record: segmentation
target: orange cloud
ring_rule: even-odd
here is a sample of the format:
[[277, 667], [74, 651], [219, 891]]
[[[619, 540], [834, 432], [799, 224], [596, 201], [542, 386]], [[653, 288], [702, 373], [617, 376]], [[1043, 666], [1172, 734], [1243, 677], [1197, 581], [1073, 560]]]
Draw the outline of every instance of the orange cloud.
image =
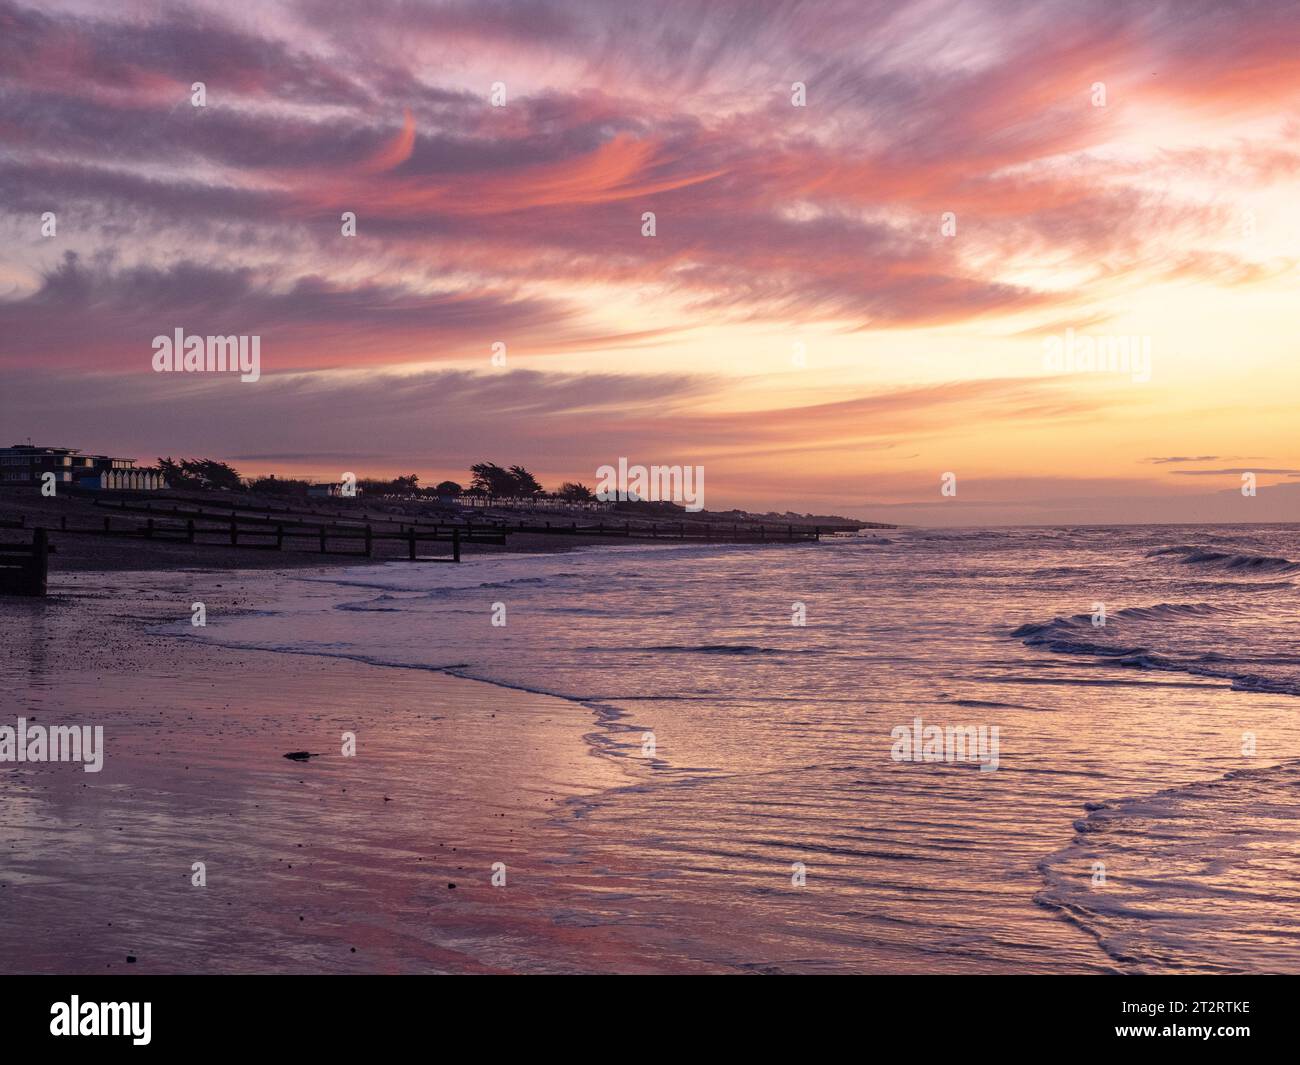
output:
[[410, 158], [415, 142], [415, 121], [412, 113], [408, 108], [404, 113], [403, 129], [358, 168], [358, 172], [365, 175], [374, 175], [394, 169]]

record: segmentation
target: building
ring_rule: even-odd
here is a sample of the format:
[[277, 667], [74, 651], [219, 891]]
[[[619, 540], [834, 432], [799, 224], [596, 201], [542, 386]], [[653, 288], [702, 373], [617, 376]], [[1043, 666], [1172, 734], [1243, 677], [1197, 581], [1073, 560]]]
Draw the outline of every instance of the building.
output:
[[614, 502], [594, 499], [585, 501], [567, 500], [554, 496], [543, 495], [514, 497], [496, 496], [466, 492], [451, 500], [463, 507], [470, 507], [483, 509], [494, 508], [515, 510], [520, 509], [531, 509], [565, 511], [605, 511], [614, 509]]
[[94, 490], [119, 490], [142, 491], [164, 490], [169, 487], [161, 471], [155, 468], [137, 468], [133, 466], [125, 469], [114, 468], [78, 478], [77, 483], [78, 487]]
[[161, 471], [156, 468], [136, 467], [135, 460], [101, 455], [83, 455], [79, 449], [35, 446], [29, 444], [0, 448], [0, 486], [41, 487], [46, 481], [45, 474], [51, 474], [57, 486], [73, 486], [95, 490], [156, 490], [168, 487]]
[[343, 496], [343, 483], [325, 482], [310, 484], [307, 490], [308, 497], [338, 497]]

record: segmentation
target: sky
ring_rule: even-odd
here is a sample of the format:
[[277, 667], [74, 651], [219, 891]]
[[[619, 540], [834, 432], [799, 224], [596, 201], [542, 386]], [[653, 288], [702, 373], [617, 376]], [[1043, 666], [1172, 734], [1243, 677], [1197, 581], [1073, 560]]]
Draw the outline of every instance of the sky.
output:
[[[820, 2], [447, 2], [0, 2], [0, 436], [154, 461], [157, 456], [224, 458], [246, 474], [466, 477], [473, 462], [523, 463], [550, 489], [618, 462], [704, 467], [707, 507], [825, 513], [926, 525], [1299, 520], [1300, 8], [1293, 2]], [[260, 336], [261, 376], [154, 372], [154, 336], [184, 333]]]

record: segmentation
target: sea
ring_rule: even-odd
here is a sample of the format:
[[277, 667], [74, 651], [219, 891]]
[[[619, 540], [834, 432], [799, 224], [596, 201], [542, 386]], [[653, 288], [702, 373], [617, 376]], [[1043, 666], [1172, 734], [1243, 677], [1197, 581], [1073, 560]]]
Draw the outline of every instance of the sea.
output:
[[664, 964], [762, 972], [1300, 972], [1300, 526], [1172, 526], [863, 531], [802, 545], [605, 545], [556, 555], [469, 555], [459, 566], [398, 562], [276, 578], [269, 607], [184, 634], [233, 647], [351, 659], [397, 670], [433, 670], [580, 704], [591, 727], [573, 741], [623, 768], [622, 785], [563, 804], [544, 831], [564, 836], [565, 857], [545, 862], [556, 926], [615, 925], [648, 942]]

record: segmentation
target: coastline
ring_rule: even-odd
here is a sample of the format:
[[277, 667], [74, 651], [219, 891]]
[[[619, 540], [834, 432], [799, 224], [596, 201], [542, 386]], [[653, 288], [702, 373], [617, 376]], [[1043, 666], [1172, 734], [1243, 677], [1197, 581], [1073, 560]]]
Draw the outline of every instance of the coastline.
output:
[[[205, 601], [210, 617], [257, 613], [278, 604], [279, 579], [311, 577], [310, 571], [182, 569], [58, 573], [46, 599], [6, 599], [0, 609], [0, 639], [16, 650], [0, 671], [6, 693], [0, 722], [103, 725], [105, 768], [93, 774], [72, 763], [6, 764], [10, 816], [0, 828], [0, 974], [396, 973], [707, 974], [836, 970], [836, 964], [799, 957], [806, 944], [794, 925], [771, 934], [750, 928], [731, 895], [720, 896], [685, 870], [665, 870], [656, 853], [637, 855], [584, 827], [640, 808], [674, 773], [624, 755], [612, 733], [628, 728], [621, 711], [440, 670], [313, 654], [247, 649], [161, 634], [160, 625], [186, 620], [193, 599]], [[916, 957], [896, 944], [881, 942], [855, 967], [859, 972], [915, 971]], [[686, 896], [667, 895], [657, 886], [663, 877], [687, 873]], [[357, 757], [345, 758], [339, 741], [346, 730], [357, 735]], [[505, 863], [506, 885], [492, 886], [496, 863]], [[195, 886], [194, 862], [204, 862], [205, 886]], [[283, 755], [308, 750], [306, 762]]]
[[[845, 542], [776, 556], [735, 549], [618, 549], [565, 558], [502, 555], [432, 572], [382, 564], [311, 570], [76, 573], [58, 575], [51, 599], [0, 601], [0, 635], [13, 650], [0, 675], [12, 718], [102, 726], [109, 745], [105, 774], [91, 777], [68, 765], [11, 766], [11, 816], [0, 837], [0, 950], [32, 971], [120, 971], [127, 952], [157, 972], [1211, 972], [1286, 969], [1285, 928], [1259, 935], [1274, 901], [1253, 891], [1259, 865], [1287, 866], [1288, 819], [1252, 817], [1231, 832], [1263, 834], [1251, 853], [1205, 828], [1218, 801], [1285, 788], [1298, 737], [1291, 696], [1232, 689], [1214, 678], [1130, 669], [1109, 659], [1026, 648], [1015, 625], [1060, 613], [1080, 570], [1060, 567], [1055, 542], [1037, 549], [1061, 582], [1003, 614], [1004, 590], [953, 589], [936, 612], [945, 627], [907, 645], [872, 640], [882, 621], [910, 633], [914, 573], [947, 583], [954, 556], [987, 567], [1005, 550], [923, 537], [911, 545]], [[1227, 611], [1151, 605], [1113, 611], [1119, 638], [1194, 653], [1197, 618], [1215, 635], [1227, 617], [1245, 646], [1281, 647], [1269, 630], [1248, 639], [1263, 612], [1241, 608], [1234, 580]], [[927, 720], [999, 726], [1004, 757], [997, 773], [890, 759], [891, 725]], [[1137, 577], [1123, 560], [1086, 573], [1118, 603], [1182, 603], [1182, 570], [1154, 562]], [[838, 590], [867, 564], [877, 573], [875, 615], [864, 619]], [[807, 635], [788, 623], [789, 558], [819, 626]], [[1253, 583], [1276, 617], [1290, 600], [1273, 582]], [[510, 628], [488, 629], [487, 608], [509, 599]], [[209, 887], [197, 892], [187, 880], [192, 860], [209, 864]], [[869, 698], [844, 692], [847, 675], [875, 677]], [[1137, 839], [1113, 830], [1135, 814], [1150, 822]], [[206, 634], [188, 624], [194, 599], [210, 610]], [[1164, 863], [1136, 881], [1125, 875], [1137, 861]], [[1090, 879], [1100, 857], [1111, 877], [1102, 893]], [[357, 733], [357, 759], [338, 750], [344, 731]], [[1258, 759], [1245, 757], [1242, 735], [1259, 739]], [[1206, 911], [1202, 899], [1234, 899], [1233, 907]], [[807, 865], [808, 885], [791, 883], [791, 868]], [[901, 645], [915, 668], [892, 669]], [[509, 883], [491, 885], [499, 861]], [[1145, 537], [1129, 549], [1151, 558]]]
[[[99, 774], [65, 762], [6, 765], [10, 815], [0, 832], [0, 968], [7, 972], [392, 972], [659, 971], [615, 930], [565, 924], [560, 879], [586, 875], [570, 853], [564, 822], [581, 814], [581, 801], [628, 782], [624, 766], [590, 754], [591, 714], [575, 703], [425, 670], [396, 670], [349, 661], [230, 649], [147, 633], [148, 626], [188, 615], [191, 598], [203, 599], [210, 611], [257, 610], [270, 574], [203, 570], [59, 574], [47, 600], [6, 600], [0, 632], [14, 652], [3, 668], [9, 716], [36, 722], [102, 724], [106, 758]], [[343, 757], [339, 738], [348, 730], [356, 735], [356, 757]], [[194, 886], [194, 862], [203, 862], [207, 886]], [[302, 763], [283, 756], [299, 749], [320, 755]], [[497, 862], [505, 864], [505, 886], [491, 885]]]

